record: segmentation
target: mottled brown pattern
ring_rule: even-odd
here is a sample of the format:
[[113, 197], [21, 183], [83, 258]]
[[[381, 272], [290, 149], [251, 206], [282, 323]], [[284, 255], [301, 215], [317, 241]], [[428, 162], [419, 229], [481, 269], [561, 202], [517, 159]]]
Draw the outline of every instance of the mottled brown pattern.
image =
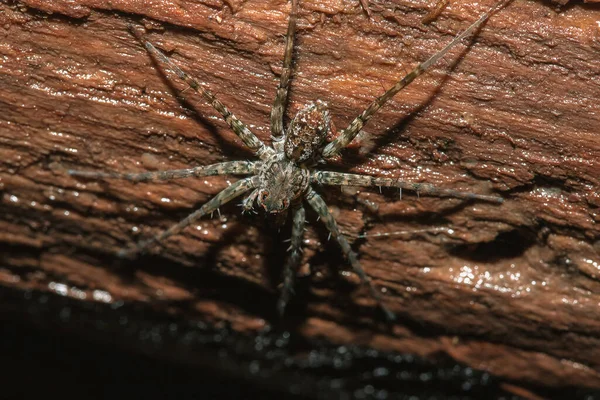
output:
[[314, 161], [320, 158], [320, 151], [324, 141], [328, 134], [330, 129], [330, 117], [325, 105], [320, 102], [316, 102], [308, 105], [300, 110], [291, 122], [285, 137], [284, 146], [284, 150], [287, 158], [293, 160], [298, 163], [303, 163], [307, 161]]
[[[302, 267], [310, 265], [317, 275], [300, 284], [311, 292], [293, 330], [296, 335], [339, 343], [358, 343], [381, 351], [409, 351], [428, 357], [446, 356], [522, 384], [600, 386], [599, 239], [600, 114], [598, 4], [573, 4], [561, 11], [543, 2], [518, 0], [489, 20], [468, 50], [459, 50], [419, 79], [377, 114], [361, 139], [374, 156], [349, 151], [336, 163], [336, 169], [423, 182], [460, 190], [503, 193], [503, 206], [406, 196], [400, 202], [395, 191], [325, 191], [325, 198], [369, 276], [387, 289], [386, 301], [402, 318], [391, 330], [384, 330], [367, 291], [357, 288], [355, 277], [330, 273], [346, 264], [323, 230], [307, 228]], [[190, 280], [187, 274], [209, 267], [252, 293], [268, 297], [265, 307], [274, 304], [278, 293], [266, 271], [279, 242], [272, 238], [277, 230], [252, 216], [235, 217], [237, 207], [228, 208], [227, 220], [214, 217], [166, 243], [157, 263], [136, 262], [133, 277], [115, 267], [112, 255], [134, 236], [156, 234], [227, 186], [227, 178], [193, 179], [171, 183], [83, 182], [64, 173], [64, 168], [111, 171], [173, 169], [251, 157], [225, 123], [196, 116], [185, 108], [126, 27], [128, 22], [142, 22], [150, 29], [149, 38], [212, 91], [265, 141], [270, 138], [269, 115], [278, 79], [289, 5], [281, 1], [258, 0], [227, 6], [217, 2], [116, 0], [29, 0], [18, 3], [0, 3], [0, 97], [1, 285], [57, 293], [55, 283], [65, 283], [68, 296], [94, 301], [94, 290], [108, 293], [113, 304], [137, 302], [182, 319], [222, 322], [251, 335], [273, 322], [274, 312], [257, 308], [239, 290], [220, 291], [214, 280]], [[434, 2], [400, 1], [370, 1], [371, 18], [367, 17], [356, 1], [340, 2], [304, 2], [300, 14], [298, 71], [289, 99], [290, 109], [318, 99], [328, 102], [335, 125], [343, 127], [401, 74], [442, 46], [492, 3], [451, 2], [430, 26], [420, 23]], [[403, 230], [416, 233], [354, 241], [356, 235]], [[421, 233], [435, 227], [451, 228], [452, 233]], [[192, 102], [206, 116], [212, 108]]]
[[259, 170], [260, 186], [257, 201], [257, 205], [264, 209], [266, 212], [275, 214], [285, 212], [293, 201], [302, 199], [310, 182], [310, 173], [306, 168], [302, 168], [298, 166], [292, 161], [285, 158], [282, 151], [263, 163], [263, 167]]

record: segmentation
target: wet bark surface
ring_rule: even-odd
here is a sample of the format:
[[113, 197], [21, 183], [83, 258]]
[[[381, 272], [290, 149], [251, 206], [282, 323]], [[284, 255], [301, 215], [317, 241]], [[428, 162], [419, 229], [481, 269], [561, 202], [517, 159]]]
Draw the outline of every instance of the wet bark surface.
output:
[[[443, 357], [523, 386], [600, 388], [600, 257], [599, 253], [600, 99], [600, 8], [595, 4], [572, 4], [559, 10], [552, 4], [516, 0], [493, 17], [467, 46], [460, 46], [391, 101], [365, 128], [361, 138], [337, 160], [324, 168], [430, 183], [443, 187], [503, 196], [503, 205], [424, 197], [392, 190], [319, 189], [355, 249], [367, 274], [383, 289], [386, 304], [400, 319], [388, 326], [372, 300], [314, 215], [309, 213], [304, 256], [294, 298], [283, 321], [276, 318], [275, 307], [289, 226], [279, 231], [263, 214], [241, 216], [236, 203], [222, 207], [220, 217], [204, 219], [144, 257], [127, 263], [114, 256], [119, 249], [164, 230], [228, 185], [232, 178], [223, 177], [137, 184], [119, 180], [93, 181], [68, 176], [64, 170], [135, 171], [171, 169], [253, 157], [208, 106], [184, 89], [167, 71], [163, 72], [127, 30], [127, 24], [144, 25], [149, 39], [214, 93], [264, 141], [269, 142], [269, 114], [280, 70], [289, 6], [286, 1], [72, 1], [26, 0], [0, 3], [0, 205], [0, 281], [11, 304], [1, 310], [52, 327], [42, 310], [28, 310], [27, 296], [45, 296], [51, 302], [65, 296], [77, 304], [134, 305], [128, 319], [152, 313], [175, 322], [200, 321], [211, 329], [226, 329], [237, 338], [252, 338], [276, 327], [307, 343], [358, 347], [384, 354], [411, 353], [432, 361]], [[289, 116], [311, 100], [327, 101], [338, 131], [405, 72], [443, 46], [492, 4], [450, 3], [430, 25], [421, 22], [435, 4], [413, 1], [370, 1], [368, 18], [359, 1], [301, 1]], [[96, 316], [120, 329], [106, 308]], [[83, 333], [70, 316], [61, 326]], [[305, 356], [307, 346], [300, 346], [285, 357]], [[397, 232], [391, 236], [372, 236], [382, 232]]]

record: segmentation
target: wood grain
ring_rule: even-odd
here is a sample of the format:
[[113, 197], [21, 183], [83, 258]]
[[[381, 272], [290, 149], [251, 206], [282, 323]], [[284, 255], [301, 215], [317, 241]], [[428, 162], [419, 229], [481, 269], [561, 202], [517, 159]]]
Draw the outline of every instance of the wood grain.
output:
[[[447, 188], [503, 195], [503, 206], [403, 194], [329, 189], [321, 191], [374, 283], [386, 288], [385, 303], [402, 318], [388, 330], [367, 291], [349, 271], [339, 251], [311, 213], [300, 284], [289, 313], [296, 334], [340, 344], [358, 344], [383, 351], [409, 352], [428, 357], [442, 352], [460, 362], [510, 380], [548, 386], [600, 387], [600, 242], [599, 238], [600, 114], [600, 10], [597, 5], [577, 3], [561, 10], [539, 2], [516, 0], [487, 23], [467, 48], [463, 45], [399, 95], [368, 124], [360, 142], [344, 153], [331, 169], [432, 183]], [[66, 176], [64, 169], [135, 171], [178, 168], [251, 157], [239, 141], [203, 102], [184, 92], [185, 102], [176, 97], [181, 84], [169, 81], [125, 27], [129, 23], [145, 25], [149, 39], [213, 92], [264, 141], [269, 141], [269, 113], [280, 68], [289, 4], [281, 0], [225, 1], [25, 0], [0, 3], [0, 244], [0, 283], [6, 287], [54, 292], [86, 301], [141, 302], [179, 318], [231, 323], [234, 329], [251, 335], [276, 322], [275, 307], [287, 229], [279, 232], [261, 215], [242, 217], [236, 204], [222, 209], [222, 218], [207, 219], [144, 258], [123, 266], [113, 254], [129, 243], [167, 228], [227, 185], [228, 177], [160, 183], [96, 182]], [[451, 2], [429, 26], [420, 22], [433, 5], [417, 0], [371, 1], [369, 18], [356, 0], [301, 1], [289, 117], [310, 100], [325, 100], [339, 130], [404, 73], [448, 42], [493, 3]], [[360, 233], [407, 231], [414, 233], [356, 239]]]

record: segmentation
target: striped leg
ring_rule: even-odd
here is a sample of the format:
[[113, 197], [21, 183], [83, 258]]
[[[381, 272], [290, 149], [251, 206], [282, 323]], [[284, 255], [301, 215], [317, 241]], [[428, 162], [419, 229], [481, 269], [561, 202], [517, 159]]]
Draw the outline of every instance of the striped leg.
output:
[[304, 206], [300, 205], [294, 211], [292, 231], [291, 242], [290, 246], [288, 250], [290, 253], [286, 259], [283, 271], [283, 284], [281, 293], [277, 305], [278, 314], [283, 315], [286, 306], [293, 292], [293, 288], [295, 279], [296, 271], [301, 261], [302, 253], [302, 240], [304, 235], [305, 213]]
[[427, 70], [428, 68], [448, 53], [448, 51], [479, 27], [497, 10], [505, 6], [510, 0], [504, 0], [498, 5], [486, 12], [476, 21], [465, 30], [454, 38], [449, 44], [412, 70], [381, 96], [376, 99], [358, 116], [351, 122], [349, 126], [345, 129], [331, 142], [325, 147], [322, 154], [325, 159], [331, 158], [335, 156], [353, 140], [363, 127], [374, 114], [394, 96]]
[[250, 177], [238, 181], [226, 188], [206, 203], [199, 209], [165, 231], [148, 240], [140, 241], [135, 247], [128, 249], [124, 249], [119, 252], [119, 257], [129, 258], [137, 254], [144, 253], [153, 244], [158, 243], [171, 236], [180, 232], [200, 218], [205, 215], [213, 212], [222, 205], [250, 190], [254, 188], [258, 185], [258, 177]]
[[501, 197], [464, 192], [457, 191], [449, 189], [440, 188], [430, 184], [405, 182], [390, 178], [378, 178], [365, 175], [351, 174], [328, 171], [316, 171], [311, 176], [311, 182], [326, 185], [349, 186], [357, 186], [392, 187], [411, 190], [417, 192], [417, 194], [423, 194], [441, 197], [449, 197], [473, 200], [479, 200], [497, 203], [501, 203], [504, 201]]
[[187, 83], [191, 88], [202, 96], [224, 119], [237, 136], [242, 140], [245, 145], [263, 159], [273, 153], [272, 149], [264, 144], [256, 135], [249, 130], [249, 128], [230, 112], [228, 108], [219, 101], [213, 93], [199, 85], [199, 83], [192, 78], [177, 66], [167, 57], [151, 43], [145, 40], [140, 33], [136, 31], [132, 24], [127, 27], [137, 39], [143, 43], [148, 52], [174, 72], [179, 78]]
[[389, 321], [395, 320], [395, 315], [383, 304], [383, 300], [380, 293], [372, 283], [371, 279], [366, 275], [359, 262], [355, 252], [353, 252], [347, 240], [341, 233], [333, 216], [329, 211], [325, 202], [312, 188], [306, 196], [307, 201], [318, 214], [332, 235], [338, 242], [344, 254], [350, 263], [354, 271], [368, 287], [372, 295], [382, 310]]
[[122, 179], [137, 182], [143, 182], [165, 180], [171, 180], [192, 177], [219, 175], [245, 175], [254, 174], [259, 162], [237, 161], [233, 161], [185, 169], [148, 172], [138, 173], [94, 172], [96, 171], [67, 170], [67, 174], [77, 176], [94, 179]]
[[246, 212], [253, 211], [254, 202], [258, 196], [259, 192], [259, 189], [254, 189], [249, 196], [248, 196], [243, 200], [241, 204], [242, 210], [242, 215]]
[[288, 28], [286, 38], [283, 66], [278, 87], [276, 93], [276, 97], [271, 112], [271, 132], [272, 136], [275, 140], [279, 140], [283, 139], [283, 118], [289, 90], [289, 82], [291, 74], [291, 69], [295, 31], [298, 8], [298, 0], [292, 0], [291, 10], [289, 18]]

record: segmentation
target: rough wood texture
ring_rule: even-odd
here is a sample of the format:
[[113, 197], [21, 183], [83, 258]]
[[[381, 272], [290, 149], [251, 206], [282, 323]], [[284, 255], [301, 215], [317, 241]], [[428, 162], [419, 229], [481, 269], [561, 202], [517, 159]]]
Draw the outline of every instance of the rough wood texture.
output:
[[[507, 379], [549, 386], [574, 385], [600, 388], [600, 242], [599, 238], [600, 114], [600, 7], [578, 3], [560, 11], [540, 2], [516, 0], [487, 23], [470, 47], [456, 50], [393, 100], [365, 129], [367, 136], [331, 168], [427, 182], [455, 189], [499, 193], [507, 200], [502, 206], [405, 195], [400, 202], [396, 192], [323, 191], [342, 228], [349, 235], [407, 230], [414, 233], [353, 240], [365, 270], [385, 292], [386, 304], [402, 318], [389, 329], [365, 289], [351, 273], [337, 248], [311, 214], [302, 275], [287, 318], [297, 335], [427, 356], [444, 353], [463, 363]], [[133, 184], [121, 181], [93, 182], [66, 176], [64, 168], [125, 171], [175, 168], [250, 157], [238, 141], [206, 104], [189, 97], [188, 107], [175, 97], [182, 85], [169, 83], [125, 27], [130, 22], [146, 25], [149, 39], [208, 87], [264, 140], [269, 140], [268, 117], [280, 66], [289, 5], [283, 0], [224, 1], [26, 0], [0, 3], [0, 99], [1, 281], [4, 286], [55, 292], [87, 301], [142, 302], [179, 318], [230, 322], [235, 330], [251, 335], [273, 322], [286, 229], [279, 234], [261, 215], [241, 217], [237, 205], [223, 208], [223, 218], [204, 221], [171, 240], [155, 255], [122, 266], [112, 254], [132, 241], [163, 230], [223, 188], [228, 179], [212, 178], [157, 184]], [[288, 116], [311, 99], [328, 101], [335, 125], [340, 129], [399, 76], [438, 49], [491, 5], [453, 1], [430, 26], [420, 22], [435, 2], [408, 0], [370, 1], [370, 19], [356, 0], [301, 1], [294, 76]], [[443, 232], [421, 230], [449, 227]]]

